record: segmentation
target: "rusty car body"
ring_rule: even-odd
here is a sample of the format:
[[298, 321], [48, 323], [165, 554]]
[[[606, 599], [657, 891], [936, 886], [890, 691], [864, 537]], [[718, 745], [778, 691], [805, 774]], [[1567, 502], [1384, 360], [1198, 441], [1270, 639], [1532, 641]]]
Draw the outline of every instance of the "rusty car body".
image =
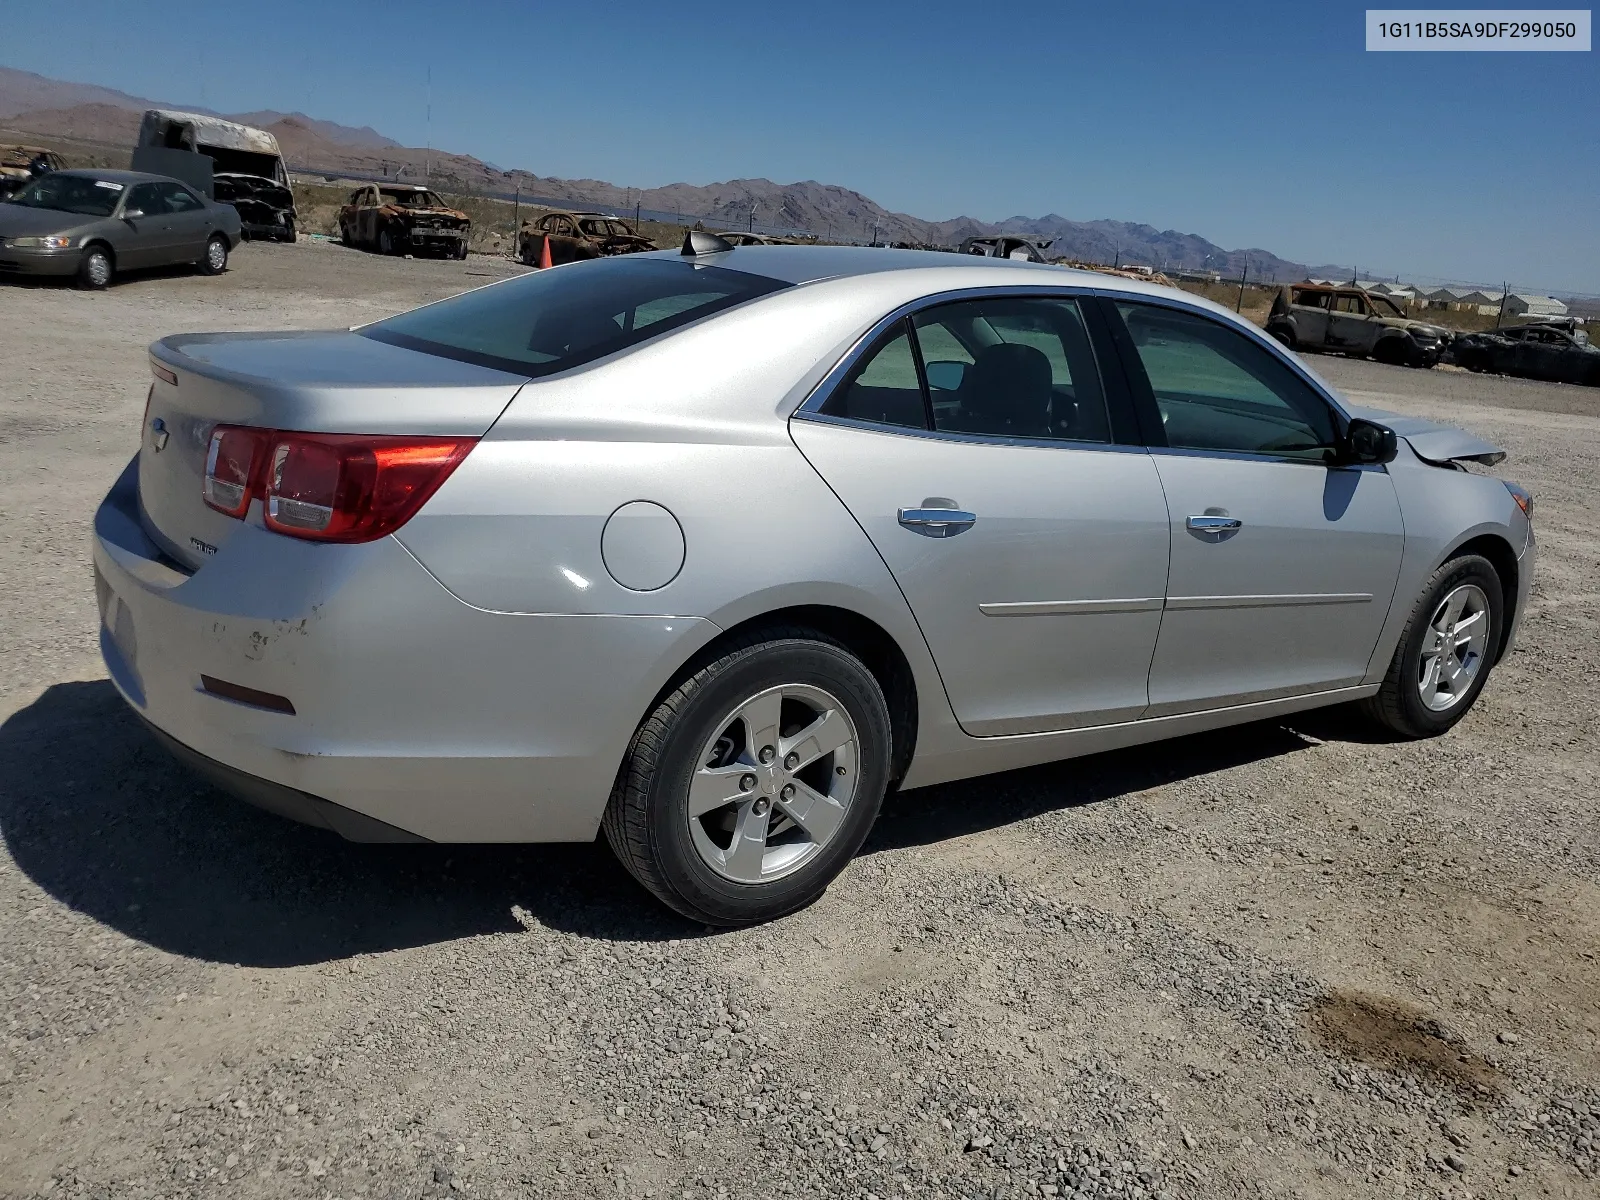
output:
[[1308, 282], [1281, 289], [1269, 316], [1267, 331], [1290, 349], [1342, 353], [1358, 357], [1370, 357], [1389, 364], [1425, 368], [1436, 366], [1452, 338], [1448, 331], [1436, 325], [1411, 318], [1394, 300], [1353, 285], [1338, 286]]
[[653, 241], [638, 234], [631, 224], [620, 218], [593, 212], [552, 211], [522, 224], [518, 238], [518, 257], [526, 265], [539, 265], [547, 243], [551, 265], [654, 250], [659, 248]]
[[423, 185], [387, 184], [365, 184], [353, 191], [338, 216], [340, 238], [346, 245], [370, 248], [386, 255], [426, 254], [465, 259], [472, 225], [467, 213], [450, 207], [434, 192]]
[[1532, 323], [1459, 335], [1453, 346], [1454, 362], [1460, 366], [1476, 373], [1495, 373], [1547, 381], [1600, 386], [1600, 349], [1591, 342], [1587, 332], [1574, 321]]
[[960, 253], [1044, 264], [1048, 261], [1042, 252], [1051, 246], [1052, 241], [1036, 242], [1030, 239], [1013, 235], [969, 237], [961, 243]]
[[217, 202], [231, 204], [239, 214], [244, 235], [249, 238], [294, 242], [296, 235], [297, 212], [292, 191], [285, 185], [273, 179], [245, 173], [220, 172], [213, 175], [213, 197]]
[[40, 174], [63, 169], [63, 161], [54, 152], [42, 147], [22, 145], [0, 146], [0, 200], [5, 198], [22, 187]]

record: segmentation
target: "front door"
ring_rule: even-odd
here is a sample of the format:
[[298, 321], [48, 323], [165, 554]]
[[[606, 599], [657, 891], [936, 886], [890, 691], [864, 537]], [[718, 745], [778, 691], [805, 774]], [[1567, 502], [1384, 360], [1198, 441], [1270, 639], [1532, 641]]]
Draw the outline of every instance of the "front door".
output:
[[1379, 326], [1369, 316], [1369, 311], [1365, 297], [1359, 291], [1339, 292], [1334, 296], [1328, 323], [1327, 345], [1334, 349], [1363, 354], [1369, 353], [1375, 345]]
[[170, 251], [171, 236], [165, 204], [156, 183], [140, 183], [131, 188], [122, 210], [123, 216], [120, 227], [113, 231], [112, 240], [119, 270], [153, 266], [167, 262]]
[[1147, 705], [1147, 675], [1160, 621], [1168, 553], [1167, 510], [1154, 464], [1142, 447], [1113, 444], [1107, 405], [1079, 305], [1072, 299], [994, 298], [941, 305], [895, 326], [830, 395], [817, 419], [790, 422], [798, 447], [846, 504], [888, 564], [927, 639], [956, 716], [967, 733], [988, 736], [1071, 728], [1137, 718]]
[[1340, 418], [1322, 397], [1278, 355], [1217, 320], [1195, 311], [1118, 301], [1137, 401], [1146, 404], [1167, 445], [1152, 452], [1171, 514], [1171, 563], [1163, 618], [1150, 675], [1150, 717], [1353, 686], [1364, 677], [1395, 591], [1404, 536], [1392, 479], [1382, 467], [1332, 467], [1325, 460], [1340, 431]]

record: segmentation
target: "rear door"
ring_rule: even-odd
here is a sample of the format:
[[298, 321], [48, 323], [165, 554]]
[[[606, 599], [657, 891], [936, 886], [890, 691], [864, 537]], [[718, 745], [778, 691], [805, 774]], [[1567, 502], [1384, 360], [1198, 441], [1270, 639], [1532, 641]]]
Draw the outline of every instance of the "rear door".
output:
[[194, 262], [202, 257], [207, 239], [215, 226], [215, 219], [211, 211], [201, 199], [180, 183], [172, 182], [155, 185], [167, 212], [169, 239], [166, 252], [169, 256], [167, 261], [178, 263]]
[[932, 307], [888, 326], [867, 353], [790, 423], [795, 442], [850, 510], [889, 565], [928, 641], [956, 716], [967, 733], [984, 736], [1063, 729], [1137, 718], [1147, 705], [1147, 675], [1159, 625], [1168, 554], [1167, 510], [1152, 458], [1137, 443], [1124, 399], [1106, 396], [1083, 302], [1073, 297], [991, 297]]
[[1339, 292], [1334, 295], [1328, 322], [1327, 345], [1348, 352], [1369, 353], [1375, 343], [1378, 327], [1369, 317], [1366, 299], [1358, 292]]
[[1396, 491], [1384, 467], [1329, 467], [1325, 457], [1343, 425], [1340, 417], [1322, 396], [1278, 354], [1218, 319], [1188, 308], [1119, 300], [1110, 308], [1123, 322], [1118, 339], [1153, 434], [1153, 457], [1171, 512], [1171, 564], [1163, 617], [1149, 680], [1151, 717], [1350, 687], [1364, 676], [1395, 591], [1404, 534]]
[[1296, 338], [1300, 344], [1313, 348], [1323, 348], [1328, 335], [1329, 311], [1332, 293], [1324, 291], [1305, 290], [1292, 293], [1291, 310], [1293, 314]]

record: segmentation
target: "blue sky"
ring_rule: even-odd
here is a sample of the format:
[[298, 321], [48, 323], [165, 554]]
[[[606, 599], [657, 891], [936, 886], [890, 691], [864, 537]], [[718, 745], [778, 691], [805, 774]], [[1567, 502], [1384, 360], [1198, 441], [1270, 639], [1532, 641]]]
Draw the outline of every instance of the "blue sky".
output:
[[242, 20], [242, 5], [192, 1], [67, 0], [36, 6], [14, 1], [0, 58], [6, 65], [225, 111], [293, 109], [549, 175], [599, 178], [634, 187], [757, 176], [845, 184], [887, 206], [923, 217], [1041, 215], [1123, 219], [1200, 234], [1229, 248], [1259, 246], [1303, 262], [1347, 262], [1368, 271], [1600, 293], [1600, 59], [1590, 54], [1366, 54], [1362, 7], [1349, 3], [946, 3], [732, 5], [698, 9], [625, 0], [539, 5], [488, 0], [388, 0], [383, 5], [273, 0], [270, 21]]

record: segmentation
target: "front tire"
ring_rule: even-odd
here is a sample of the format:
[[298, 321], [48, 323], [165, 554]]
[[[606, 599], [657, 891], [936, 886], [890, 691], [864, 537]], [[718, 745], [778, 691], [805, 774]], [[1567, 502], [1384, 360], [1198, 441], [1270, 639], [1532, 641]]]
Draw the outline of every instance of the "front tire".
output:
[[378, 250], [381, 255], [390, 256], [395, 253], [393, 238], [389, 230], [386, 228], [380, 231], [378, 241]]
[[104, 246], [92, 245], [83, 252], [77, 274], [78, 287], [88, 290], [104, 290], [110, 283], [114, 275], [114, 267], [110, 253]]
[[805, 629], [768, 630], [737, 644], [685, 680], [650, 713], [635, 733], [602, 824], [609, 844], [626, 869], [663, 903], [692, 920], [723, 928], [753, 924], [785, 915], [813, 903], [856, 854], [877, 817], [888, 782], [891, 745], [890, 714], [878, 681], [854, 655], [825, 635]]
[[229, 254], [228, 240], [222, 234], [215, 234], [208, 240], [203, 254], [198, 264], [201, 273], [210, 276], [220, 275], [227, 269]]
[[1501, 581], [1492, 563], [1479, 555], [1465, 555], [1446, 562], [1433, 575], [1409, 617], [1379, 692], [1362, 703], [1367, 716], [1402, 738], [1423, 738], [1441, 735], [1459, 721], [1474, 704], [1492, 668], [1500, 645], [1504, 605]]

